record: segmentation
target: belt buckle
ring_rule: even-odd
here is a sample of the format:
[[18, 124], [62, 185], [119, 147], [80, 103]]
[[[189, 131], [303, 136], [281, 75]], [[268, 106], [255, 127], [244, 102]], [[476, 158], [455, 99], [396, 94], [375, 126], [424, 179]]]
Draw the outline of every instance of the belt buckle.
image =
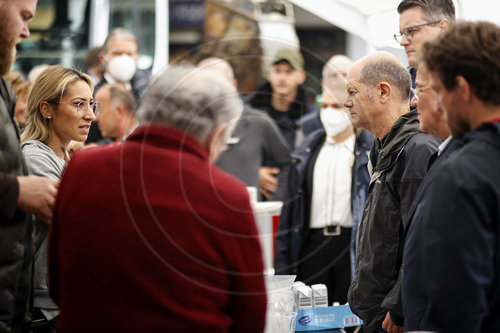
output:
[[326, 236], [337, 236], [341, 234], [341, 229], [340, 225], [336, 225], [334, 226], [325, 226], [323, 229], [323, 235]]

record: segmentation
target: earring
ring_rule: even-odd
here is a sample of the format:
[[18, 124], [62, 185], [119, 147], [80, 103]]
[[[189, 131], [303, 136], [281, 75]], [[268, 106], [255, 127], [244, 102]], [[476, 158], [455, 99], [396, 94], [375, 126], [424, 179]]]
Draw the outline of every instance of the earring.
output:
[[46, 116], [46, 119], [50, 120], [52, 117], [50, 116]]

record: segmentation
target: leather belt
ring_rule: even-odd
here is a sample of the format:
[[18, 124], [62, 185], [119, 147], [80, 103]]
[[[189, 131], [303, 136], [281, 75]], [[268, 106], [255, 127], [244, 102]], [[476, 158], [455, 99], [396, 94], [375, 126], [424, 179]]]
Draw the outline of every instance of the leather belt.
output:
[[342, 235], [348, 233], [350, 234], [352, 230], [352, 227], [342, 227], [338, 225], [334, 225], [330, 226], [326, 226], [322, 228], [313, 228], [309, 229], [309, 232], [320, 233], [324, 236], [337, 236]]
[[323, 229], [323, 235], [326, 236], [337, 236], [341, 234], [341, 226], [339, 225], [335, 225], [337, 226], [325, 226]]

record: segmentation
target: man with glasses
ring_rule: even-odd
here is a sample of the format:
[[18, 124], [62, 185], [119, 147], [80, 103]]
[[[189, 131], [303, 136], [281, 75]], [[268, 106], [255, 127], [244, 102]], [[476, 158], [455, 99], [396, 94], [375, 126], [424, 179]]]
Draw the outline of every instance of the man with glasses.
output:
[[455, 9], [452, 0], [403, 0], [399, 5], [397, 9], [400, 16], [399, 23], [400, 32], [394, 35], [395, 40], [404, 47], [408, 58], [409, 69], [412, 79], [413, 88], [414, 87], [416, 72], [420, 61], [422, 46], [426, 41], [434, 39], [441, 31], [447, 27], [449, 22], [455, 20]]
[[[406, 331], [460, 332], [500, 332], [500, 288], [498, 276], [500, 265], [499, 223], [500, 219], [500, 179], [498, 175], [500, 164], [500, 70], [500, 43], [500, 27], [488, 22], [462, 22], [452, 26], [435, 40], [424, 44], [424, 56], [423, 60], [430, 74], [431, 86], [438, 96], [448, 125], [460, 148], [453, 155], [441, 162], [440, 170], [429, 185], [424, 200], [419, 204], [405, 242], [402, 290]], [[428, 175], [436, 168], [435, 164]]]

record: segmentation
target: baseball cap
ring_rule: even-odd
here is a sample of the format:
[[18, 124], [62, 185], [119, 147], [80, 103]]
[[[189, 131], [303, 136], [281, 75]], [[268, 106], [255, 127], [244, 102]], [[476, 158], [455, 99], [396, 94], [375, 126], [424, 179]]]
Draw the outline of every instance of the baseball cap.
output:
[[272, 63], [273, 65], [281, 61], [287, 61], [294, 69], [299, 70], [303, 70], [304, 66], [304, 61], [303, 57], [299, 51], [294, 49], [288, 48], [281, 48], [276, 54], [274, 58]]

